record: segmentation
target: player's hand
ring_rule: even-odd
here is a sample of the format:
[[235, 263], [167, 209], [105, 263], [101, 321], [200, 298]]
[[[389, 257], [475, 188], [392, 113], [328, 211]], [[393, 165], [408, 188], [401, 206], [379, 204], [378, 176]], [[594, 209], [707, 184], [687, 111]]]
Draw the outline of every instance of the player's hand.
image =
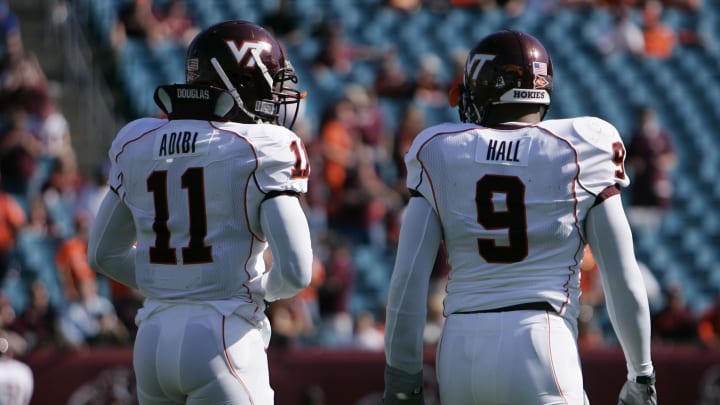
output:
[[385, 390], [383, 396], [383, 405], [424, 405], [424, 401], [422, 389], [423, 385], [423, 374], [422, 370], [415, 374], [411, 374], [390, 366], [386, 364], [384, 373], [385, 383]]
[[657, 405], [657, 394], [655, 386], [655, 375], [654, 372], [651, 376], [643, 377], [639, 377], [634, 381], [626, 381], [621, 390], [619, 398], [618, 405]]

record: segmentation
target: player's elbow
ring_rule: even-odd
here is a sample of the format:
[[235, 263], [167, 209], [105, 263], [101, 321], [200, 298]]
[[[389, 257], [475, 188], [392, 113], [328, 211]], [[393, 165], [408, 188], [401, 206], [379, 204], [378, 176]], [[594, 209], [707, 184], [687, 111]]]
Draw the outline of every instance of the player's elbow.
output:
[[87, 257], [90, 268], [96, 272], [100, 273], [102, 268], [101, 263], [103, 259], [98, 250], [97, 244], [89, 243], [87, 250]]
[[288, 264], [288, 270], [286, 273], [286, 283], [292, 288], [298, 291], [306, 288], [310, 285], [312, 276], [312, 255], [309, 257], [301, 257]]

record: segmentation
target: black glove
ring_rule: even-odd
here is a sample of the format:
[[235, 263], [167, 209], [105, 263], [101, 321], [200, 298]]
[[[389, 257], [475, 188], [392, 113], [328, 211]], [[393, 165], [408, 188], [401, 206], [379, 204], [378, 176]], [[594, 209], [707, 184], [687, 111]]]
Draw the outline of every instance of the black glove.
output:
[[655, 372], [649, 376], [639, 376], [633, 381], [626, 381], [621, 390], [619, 398], [618, 405], [657, 405], [657, 394], [655, 386]]
[[415, 374], [411, 374], [390, 366], [386, 364], [384, 373], [385, 385], [385, 390], [383, 396], [383, 404], [388, 405], [424, 405], [424, 401], [422, 389], [423, 385], [423, 374], [422, 370]]

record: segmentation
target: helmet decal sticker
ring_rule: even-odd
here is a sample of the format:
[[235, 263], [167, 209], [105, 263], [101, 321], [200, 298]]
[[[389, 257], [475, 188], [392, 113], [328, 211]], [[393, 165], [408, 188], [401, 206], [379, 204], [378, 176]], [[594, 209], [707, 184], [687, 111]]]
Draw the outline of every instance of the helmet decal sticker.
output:
[[252, 67], [256, 65], [256, 61], [254, 57], [252, 57], [252, 51], [255, 50], [259, 53], [271, 51], [272, 47], [270, 43], [263, 41], [244, 41], [239, 50], [236, 43], [234, 40], [226, 40], [225, 42], [229, 48], [238, 64], [241, 64], [247, 57], [246, 67]]
[[467, 60], [466, 67], [467, 76], [465, 80], [470, 79], [470, 81], [476, 81], [481, 71], [483, 66], [486, 62], [491, 61], [495, 59], [496, 55], [483, 54], [475, 54]]

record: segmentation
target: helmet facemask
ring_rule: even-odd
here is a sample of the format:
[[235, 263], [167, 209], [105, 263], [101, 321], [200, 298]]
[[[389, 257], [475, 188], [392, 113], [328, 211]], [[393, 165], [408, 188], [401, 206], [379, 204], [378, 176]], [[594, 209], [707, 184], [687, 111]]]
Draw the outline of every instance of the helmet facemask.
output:
[[[252, 49], [250, 52], [257, 68], [257, 73], [260, 77], [253, 83], [263, 83], [267, 85], [263, 94], [268, 94], [268, 97], [254, 99], [254, 104], [251, 108], [246, 104], [253, 104], [251, 97], [240, 95], [248, 92], [242, 91], [247, 87], [239, 80], [235, 80], [237, 86], [233, 83], [215, 57], [211, 59], [211, 63], [218, 76], [234, 99], [242, 114], [255, 123], [272, 123], [291, 129], [298, 115], [299, 103], [304, 96], [293, 86], [299, 81], [290, 63], [286, 63], [286, 67], [280, 69], [272, 77], [256, 49]], [[294, 107], [292, 113], [288, 113], [290, 107]]]

